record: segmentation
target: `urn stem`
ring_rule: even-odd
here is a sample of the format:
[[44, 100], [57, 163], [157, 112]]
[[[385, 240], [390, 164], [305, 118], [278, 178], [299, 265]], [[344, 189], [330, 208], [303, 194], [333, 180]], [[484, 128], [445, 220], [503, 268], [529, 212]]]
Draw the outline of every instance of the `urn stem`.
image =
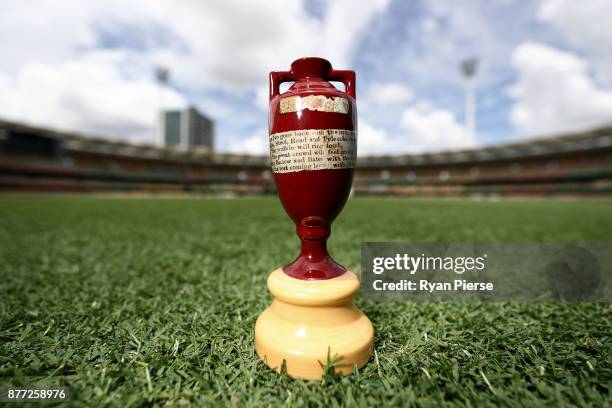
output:
[[328, 256], [327, 245], [327, 237], [323, 238], [301, 238], [301, 251], [300, 256], [304, 257], [313, 262], [317, 262]]
[[300, 238], [301, 242], [301, 250], [299, 255], [296, 260], [284, 267], [284, 272], [290, 276], [300, 279], [310, 280], [327, 279], [331, 279], [342, 275], [346, 270], [345, 268], [334, 261], [329, 255], [327, 248], [327, 240], [331, 233], [329, 225], [325, 224], [313, 225], [305, 225], [303, 223], [297, 226], [297, 234]]

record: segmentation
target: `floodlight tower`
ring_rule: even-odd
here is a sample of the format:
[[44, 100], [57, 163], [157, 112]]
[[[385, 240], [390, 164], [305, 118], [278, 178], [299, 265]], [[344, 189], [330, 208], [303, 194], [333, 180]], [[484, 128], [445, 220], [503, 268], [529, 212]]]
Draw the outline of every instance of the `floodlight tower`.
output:
[[158, 146], [164, 146], [164, 141], [163, 137], [164, 131], [162, 126], [164, 103], [163, 97], [165, 88], [168, 84], [170, 73], [167, 67], [160, 66], [156, 66], [155, 69], [155, 77], [158, 84], [158, 108], [156, 114], [156, 118], [154, 123], [155, 141]]
[[476, 137], [476, 112], [475, 89], [474, 79], [475, 77], [479, 60], [475, 57], [474, 57], [463, 60], [460, 65], [460, 68], [465, 80], [465, 120], [468, 131], [472, 137]]

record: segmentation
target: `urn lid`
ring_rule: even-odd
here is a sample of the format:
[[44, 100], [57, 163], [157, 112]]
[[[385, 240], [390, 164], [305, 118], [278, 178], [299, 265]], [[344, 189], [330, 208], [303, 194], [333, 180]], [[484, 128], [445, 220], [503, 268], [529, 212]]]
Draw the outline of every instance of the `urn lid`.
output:
[[311, 77], [326, 78], [331, 70], [332, 68], [331, 64], [327, 59], [316, 57], [306, 57], [295, 60], [291, 65], [291, 71], [296, 78], [305, 77]]

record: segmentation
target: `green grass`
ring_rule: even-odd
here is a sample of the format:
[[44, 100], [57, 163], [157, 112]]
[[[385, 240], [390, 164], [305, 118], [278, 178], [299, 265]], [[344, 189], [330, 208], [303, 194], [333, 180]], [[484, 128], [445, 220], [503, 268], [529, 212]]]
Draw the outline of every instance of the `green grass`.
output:
[[[0, 202], [0, 383], [27, 384], [65, 384], [71, 388], [77, 406], [137, 406], [194, 404], [200, 406], [321, 406], [359, 405], [372, 407], [384, 404], [410, 406], [524, 406], [543, 405], [610, 406], [612, 381], [611, 310], [610, 303], [559, 304], [479, 303], [373, 303], [356, 300], [376, 326], [375, 355], [364, 369], [347, 377], [326, 376], [321, 382], [296, 381], [269, 371], [255, 356], [253, 330], [257, 316], [272, 301], [264, 283], [269, 272], [296, 256], [298, 245], [293, 226], [275, 198], [215, 199], [136, 199], [57, 197], [3, 197]], [[335, 224], [330, 246], [336, 260], [358, 270], [361, 241], [462, 242], [525, 242], [612, 241], [612, 204], [608, 201], [498, 201], [378, 199], [352, 199]]]

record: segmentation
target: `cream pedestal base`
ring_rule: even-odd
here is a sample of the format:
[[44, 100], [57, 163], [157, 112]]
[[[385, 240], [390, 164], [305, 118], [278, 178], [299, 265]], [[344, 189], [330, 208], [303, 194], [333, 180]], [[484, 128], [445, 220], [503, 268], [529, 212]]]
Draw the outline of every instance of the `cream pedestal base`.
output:
[[259, 356], [267, 365], [279, 372], [284, 360], [286, 373], [291, 377], [309, 380], [316, 380], [321, 378], [329, 356], [332, 360], [334, 372], [344, 374], [350, 374], [355, 366], [359, 368], [365, 365], [371, 356], [373, 348], [373, 327], [368, 318], [351, 303], [352, 298], [359, 289], [359, 280], [353, 272], [347, 271], [341, 276], [334, 279], [310, 281], [296, 279], [284, 274], [281, 268], [271, 273], [268, 279], [268, 288], [276, 300], [258, 318], [255, 329], [256, 349]]

